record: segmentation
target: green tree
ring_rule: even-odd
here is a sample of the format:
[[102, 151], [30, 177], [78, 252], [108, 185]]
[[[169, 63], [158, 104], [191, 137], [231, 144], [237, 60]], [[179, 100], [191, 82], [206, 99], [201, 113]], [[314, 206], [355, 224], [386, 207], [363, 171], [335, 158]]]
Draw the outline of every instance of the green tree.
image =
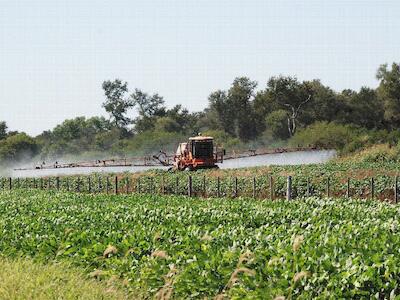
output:
[[[344, 115], [346, 111], [346, 105], [344, 99], [338, 96], [332, 89], [328, 87], [323, 85], [320, 80], [304, 81], [302, 86], [306, 86], [308, 90], [307, 93], [311, 94], [312, 98], [309, 103], [308, 103], [302, 107], [302, 111], [298, 118], [299, 123], [304, 127], [318, 121], [326, 121], [330, 122], [344, 119]], [[303, 95], [302, 97], [307, 97], [307, 95]]]
[[254, 90], [257, 85], [258, 84], [246, 77], [239, 77], [234, 79], [231, 87], [227, 92], [219, 90], [212, 93], [209, 97], [209, 116], [213, 115], [217, 117], [219, 128], [212, 128], [215, 129], [221, 129], [233, 136], [238, 137], [243, 141], [247, 141], [255, 138], [257, 134], [255, 123], [255, 115], [253, 105]]
[[390, 70], [388, 69], [388, 65], [384, 64], [379, 67], [376, 77], [380, 82], [377, 92], [379, 98], [384, 104], [384, 117], [386, 121], [388, 121], [391, 127], [395, 128], [400, 126], [400, 64], [393, 63]]
[[24, 133], [19, 133], [12, 136], [7, 137], [7, 138], [0, 141], [0, 161], [8, 163], [16, 162], [20, 160], [32, 157], [38, 153], [38, 146], [34, 139]]
[[156, 119], [159, 117], [163, 117], [166, 113], [166, 109], [164, 105], [163, 97], [157, 94], [150, 95], [145, 93], [138, 89], [135, 89], [135, 92], [131, 96], [132, 105], [136, 108], [139, 115], [133, 122], [135, 125], [135, 131], [139, 133], [145, 131], [154, 129]]
[[8, 128], [5, 121], [1, 121], [0, 124], [0, 140], [5, 139], [7, 136], [7, 130]]
[[256, 81], [252, 81], [246, 77], [237, 77], [234, 81], [231, 87], [228, 91], [229, 104], [234, 113], [234, 117], [233, 122], [237, 137], [238, 137], [243, 141], [248, 141], [254, 139], [257, 135], [255, 123], [255, 117], [252, 100], [253, 102], [254, 91], [257, 85]]
[[[195, 133], [202, 132], [209, 130], [222, 130], [222, 128], [219, 121], [217, 112], [209, 107], [206, 107], [203, 111], [198, 113], [197, 119], [195, 124], [194, 127], [195, 127], [197, 132], [193, 132]], [[224, 129], [223, 132], [227, 133]]]
[[56, 158], [67, 154], [80, 153], [99, 149], [103, 151], [104, 147], [97, 146], [102, 143], [96, 141], [101, 138], [97, 136], [99, 135], [103, 136], [112, 131], [113, 143], [116, 132], [121, 136], [121, 129], [114, 126], [107, 120], [103, 117], [94, 117], [87, 119], [84, 117], [78, 117], [73, 119], [68, 119], [58, 125], [50, 132], [46, 132], [37, 138], [42, 147], [42, 153], [44, 157]]
[[294, 77], [289, 77], [280, 76], [278, 77], [272, 77], [268, 82], [268, 89], [275, 100], [282, 108], [286, 110], [287, 114], [287, 127], [289, 136], [293, 136], [297, 129], [298, 123], [298, 119], [299, 115], [303, 112], [304, 108], [308, 102], [312, 99], [312, 91], [307, 83], [301, 83]]
[[174, 132], [179, 132], [181, 131], [181, 127], [180, 126], [173, 118], [169, 117], [161, 117], [156, 120], [155, 129], [155, 131]]
[[198, 121], [202, 115], [201, 113], [190, 113], [187, 109], [182, 107], [182, 105], [175, 105], [173, 108], [166, 111], [166, 117], [170, 118], [171, 119], [178, 124], [179, 128], [177, 131], [187, 134], [197, 134], [200, 128], [196, 125]]
[[280, 109], [282, 110], [277, 110], [270, 113], [266, 118], [266, 126], [267, 130], [271, 132], [272, 137], [278, 139], [285, 139], [289, 138], [289, 133], [287, 129], [287, 111]]
[[[266, 117], [273, 112], [282, 109], [281, 105], [276, 102], [271, 92], [267, 88], [260, 91], [255, 95], [253, 107], [254, 107], [255, 121], [256, 129], [258, 133], [262, 132], [267, 128]], [[286, 133], [283, 135], [287, 137], [287, 113], [285, 113], [285, 129]]]
[[116, 79], [113, 81], [104, 81], [102, 85], [106, 99], [103, 105], [107, 113], [109, 113], [112, 120], [114, 124], [117, 128], [126, 128], [127, 125], [131, 123], [131, 119], [126, 116], [128, 111], [133, 105], [132, 101], [128, 98], [124, 97], [128, 91], [128, 86], [127, 81], [123, 83], [120, 79]]
[[220, 128], [229, 134], [233, 136], [235, 135], [235, 129], [233, 124], [235, 117], [235, 112], [231, 102], [227, 95], [226, 91], [219, 90], [210, 94], [208, 98], [210, 108], [208, 112], [208, 117], [212, 117], [212, 116], [216, 117], [217, 128], [213, 128], [215, 129]]
[[95, 135], [94, 140], [94, 149], [102, 151], [108, 151], [113, 148], [113, 146], [117, 144], [120, 140], [121, 133], [119, 128], [113, 127], [109, 130], [100, 132]]
[[357, 125], [369, 129], [377, 129], [384, 128], [384, 109], [382, 101], [378, 99], [376, 91], [372, 89], [366, 87], [362, 87], [359, 92], [347, 91], [342, 92], [343, 97], [346, 101], [347, 109], [346, 107], [347, 118], [346, 123], [351, 124]]

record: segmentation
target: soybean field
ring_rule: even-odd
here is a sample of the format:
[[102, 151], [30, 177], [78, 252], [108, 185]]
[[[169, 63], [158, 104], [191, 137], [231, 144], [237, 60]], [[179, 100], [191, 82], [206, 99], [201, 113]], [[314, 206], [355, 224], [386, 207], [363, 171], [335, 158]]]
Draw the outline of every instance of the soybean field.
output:
[[400, 262], [399, 205], [371, 200], [340, 199], [309, 197], [294, 201], [278, 200], [256, 200], [240, 197], [234, 199], [224, 198], [202, 199], [195, 197], [127, 194], [119, 195], [73, 193], [60, 191], [44, 191], [29, 189], [17, 189], [0, 191], [0, 255], [11, 258], [29, 257], [40, 262], [69, 262], [85, 271], [87, 275], [103, 281], [114, 280], [120, 281], [133, 298], [184, 299], [248, 299], [372, 298], [392, 298], [399, 294]]

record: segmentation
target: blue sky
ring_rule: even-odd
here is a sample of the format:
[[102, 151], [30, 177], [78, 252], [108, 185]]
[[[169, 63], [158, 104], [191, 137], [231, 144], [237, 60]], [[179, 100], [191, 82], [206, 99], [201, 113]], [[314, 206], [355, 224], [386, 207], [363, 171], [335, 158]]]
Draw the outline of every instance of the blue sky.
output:
[[259, 88], [264, 88], [269, 77], [280, 74], [297, 76], [301, 80], [319, 78], [325, 84], [339, 91], [346, 88], [358, 89], [364, 85], [376, 88], [375, 72], [381, 63], [400, 62], [400, 1], [360, 1], [296, 0], [263, 1], [259, 0], [237, 1], [182, 0], [146, 1], [102, 1], [12, 0], [1, 1], [0, 16], [0, 120], [6, 120], [10, 129], [23, 131], [34, 135], [51, 128], [65, 119], [80, 116], [106, 115], [100, 105], [104, 99], [100, 84], [105, 80], [119, 78], [128, 81], [130, 89], [139, 88], [150, 93], [159, 92], [169, 107], [179, 103], [194, 111], [203, 109], [207, 104], [207, 96], [216, 89], [227, 89], [236, 76], [248, 76], [259, 83]]

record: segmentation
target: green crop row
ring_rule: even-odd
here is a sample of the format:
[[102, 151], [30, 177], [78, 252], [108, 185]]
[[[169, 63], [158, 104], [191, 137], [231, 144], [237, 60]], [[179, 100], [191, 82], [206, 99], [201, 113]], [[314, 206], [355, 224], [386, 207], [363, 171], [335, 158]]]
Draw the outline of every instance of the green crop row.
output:
[[83, 268], [94, 277], [102, 279], [111, 278], [120, 280], [138, 297], [152, 297], [182, 299], [226, 298], [271, 299], [281, 296], [286, 298], [311, 299], [316, 298], [327, 299], [392, 298], [399, 294], [400, 274], [400, 235], [399, 226], [400, 206], [383, 202], [366, 200], [306, 198], [295, 201], [253, 201], [244, 198], [208, 200], [178, 196], [86, 194], [18, 189], [14, 191], [0, 190], [0, 254], [9, 257], [29, 256], [40, 261], [67, 261]]
[[269, 173], [259, 173], [255, 170], [248, 174], [243, 173], [235, 174], [227, 172], [220, 172], [211, 176], [211, 172], [196, 172], [192, 173], [182, 172], [171, 173], [162, 171], [140, 174], [96, 174], [81, 176], [71, 176], [40, 178], [15, 178], [11, 179], [5, 178], [0, 178], [0, 189], [27, 188], [47, 189], [99, 193], [115, 193], [116, 189], [120, 193], [131, 193], [187, 195], [189, 191], [189, 176], [191, 180], [191, 190], [193, 196], [214, 197], [235, 197], [239, 196], [254, 197], [259, 199], [284, 198], [287, 190], [287, 175], [292, 177], [292, 192], [293, 198], [309, 196], [316, 196], [321, 197], [326, 196], [345, 197], [348, 189], [351, 197], [360, 198], [371, 198], [373, 189], [375, 198], [393, 200], [394, 196], [395, 176], [391, 174], [379, 174], [374, 177], [358, 176], [351, 178], [347, 177], [340, 173], [317, 174], [319, 171], [306, 172], [302, 169], [281, 169], [275, 168]]

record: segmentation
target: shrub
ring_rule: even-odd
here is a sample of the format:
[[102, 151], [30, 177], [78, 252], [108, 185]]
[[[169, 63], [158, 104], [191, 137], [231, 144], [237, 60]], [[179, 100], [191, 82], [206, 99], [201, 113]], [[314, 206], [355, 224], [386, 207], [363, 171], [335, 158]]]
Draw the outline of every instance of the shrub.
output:
[[388, 144], [378, 144], [374, 145], [348, 156], [344, 157], [343, 160], [348, 161], [366, 163], [374, 163], [395, 162], [399, 161], [399, 147], [393, 147]]
[[334, 123], [322, 122], [317, 122], [305, 128], [300, 130], [290, 139], [289, 145], [294, 146], [302, 146], [304, 147], [312, 145], [320, 148], [335, 149], [340, 151], [344, 149], [347, 145], [356, 140], [357, 140], [360, 133], [360, 130], [356, 127], [348, 125], [343, 125]]
[[266, 123], [267, 131], [271, 132], [272, 136], [273, 137], [279, 139], [287, 139], [289, 136], [287, 121], [287, 112], [284, 110], [277, 110], [269, 114], [266, 118]]
[[5, 139], [0, 141], [0, 161], [7, 162], [13, 162], [21, 160], [25, 158], [31, 157], [37, 154], [38, 150], [38, 146], [34, 139], [30, 137], [24, 133], [19, 133], [9, 137]]

